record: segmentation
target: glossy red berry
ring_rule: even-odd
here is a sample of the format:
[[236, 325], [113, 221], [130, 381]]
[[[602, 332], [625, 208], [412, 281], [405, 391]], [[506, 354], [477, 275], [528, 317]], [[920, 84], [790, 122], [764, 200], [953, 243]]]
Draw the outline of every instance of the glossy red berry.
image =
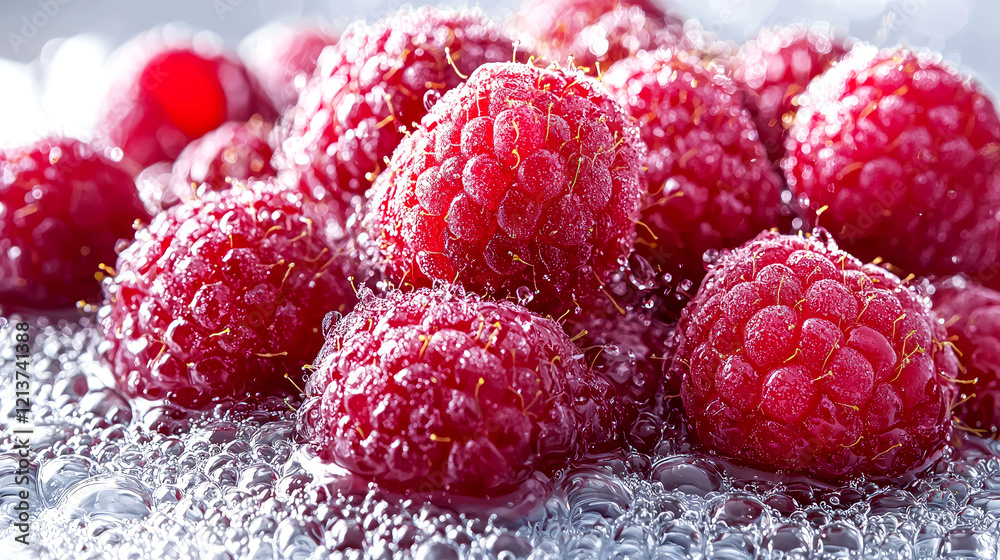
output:
[[638, 175], [643, 148], [636, 127], [596, 82], [576, 71], [509, 63], [482, 66], [462, 85], [446, 95], [396, 151], [389, 166], [372, 191], [369, 231], [380, 249], [381, 260], [393, 282], [427, 286], [435, 280], [457, 281], [471, 291], [503, 297], [532, 297], [528, 308], [557, 315], [577, 305], [577, 291], [616, 268], [630, 248], [640, 193]]
[[786, 141], [786, 157], [782, 164], [789, 186], [815, 222], [827, 228], [845, 248], [864, 260], [882, 259], [910, 274], [923, 275], [973, 274], [993, 266], [1000, 250], [997, 215], [1000, 211], [1000, 120], [990, 99], [974, 81], [963, 76], [936, 55], [902, 48], [879, 51], [870, 46], [861, 45], [810, 84], [806, 94], [800, 96], [800, 107]]
[[955, 402], [957, 362], [942, 326], [924, 298], [879, 267], [865, 265], [848, 254], [817, 239], [766, 233], [722, 258], [685, 310], [678, 327], [679, 344], [672, 363], [682, 380], [682, 403], [699, 441], [711, 451], [765, 468], [804, 472], [822, 479], [838, 480], [860, 475], [897, 476], [923, 467], [939, 455], [951, 432], [951, 405]]
[[100, 279], [116, 260], [115, 246], [121, 240], [131, 240], [134, 234], [133, 224], [150, 218], [141, 203], [132, 177], [119, 165], [86, 143], [71, 138], [48, 138], [20, 148], [0, 153], [0, 306], [53, 308], [71, 305], [80, 300], [93, 300], [100, 295]]
[[961, 394], [955, 414], [961, 426], [978, 435], [995, 439], [1000, 438], [1000, 293], [959, 277], [952, 277], [936, 283], [933, 296], [935, 312], [944, 323], [951, 342], [958, 351], [961, 366], [959, 380]]
[[233, 54], [203, 42], [180, 42], [165, 39], [158, 31], [139, 36], [117, 52], [115, 78], [104, 101], [98, 124], [98, 135], [112, 145], [123, 149], [126, 164], [136, 173], [155, 162], [174, 160], [189, 142], [217, 128], [227, 121], [246, 121], [257, 113], [270, 122], [277, 115], [273, 106], [243, 65]]
[[273, 150], [268, 141], [272, 126], [258, 117], [246, 122], [228, 122], [187, 145], [173, 164], [168, 174], [163, 173], [163, 164], [156, 164], [138, 176], [136, 181], [147, 204], [159, 210], [166, 209], [182, 201], [195, 199], [208, 192], [226, 190], [232, 187], [234, 182], [272, 177], [276, 174], [270, 162]]
[[356, 309], [330, 327], [325, 344], [306, 387], [307, 399], [299, 415], [299, 431], [310, 439], [321, 457], [391, 490], [404, 493], [442, 490], [459, 494], [480, 496], [508, 492], [538, 471], [550, 474], [589, 452], [604, 449], [618, 440], [616, 402], [609, 386], [589, 371], [580, 355], [556, 322], [539, 317], [512, 303], [486, 301], [474, 296], [441, 289], [390, 292], [380, 298], [365, 290]]
[[157, 216], [119, 256], [116, 275], [105, 283], [107, 302], [99, 314], [108, 345], [106, 354], [120, 390], [129, 396], [150, 399], [167, 399], [183, 406], [198, 406], [227, 397], [241, 399], [258, 395], [294, 393], [294, 387], [283, 376], [298, 373], [301, 366], [311, 361], [323, 343], [322, 319], [329, 311], [347, 312], [356, 301], [345, 262], [317, 233], [298, 200], [266, 183], [255, 183], [219, 193], [209, 193], [200, 200], [177, 206]]
[[653, 2], [646, 0], [629, 1], [609, 0], [526, 0], [514, 18], [515, 26], [524, 32], [535, 48], [546, 60], [567, 64], [569, 60], [596, 75], [614, 63], [644, 51], [651, 51], [663, 47], [690, 47], [694, 46], [685, 35], [683, 20], [674, 13], [665, 11]]
[[733, 79], [747, 95], [747, 105], [756, 122], [760, 137], [772, 161], [777, 163], [784, 154], [783, 144], [786, 130], [792, 123], [798, 106], [798, 99], [810, 81], [843, 57], [850, 48], [850, 42], [833, 34], [827, 26], [816, 24], [809, 26], [801, 24], [763, 29], [756, 37], [745, 44], [731, 62]]

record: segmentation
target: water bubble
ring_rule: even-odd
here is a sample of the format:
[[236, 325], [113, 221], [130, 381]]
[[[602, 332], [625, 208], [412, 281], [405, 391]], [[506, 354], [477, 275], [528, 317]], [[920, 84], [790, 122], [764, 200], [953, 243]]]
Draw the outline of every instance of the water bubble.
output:
[[681, 456], [662, 461], [654, 466], [651, 476], [652, 480], [660, 483], [665, 490], [675, 490], [689, 494], [704, 496], [711, 492], [719, 490], [722, 484], [722, 476], [714, 466], [707, 460]]
[[706, 268], [709, 269], [714, 268], [718, 261], [721, 255], [720, 251], [716, 249], [709, 249], [704, 252], [703, 257], [703, 262]]
[[435, 89], [430, 89], [424, 94], [423, 101], [423, 106], [426, 111], [430, 111], [433, 107], [440, 99], [442, 95], [440, 91]]
[[987, 532], [965, 528], [958, 528], [948, 532], [941, 541], [938, 557], [948, 559], [959, 559], [974, 558], [991, 559], [997, 557], [997, 540], [996, 536]]
[[131, 406], [121, 395], [111, 388], [105, 387], [94, 391], [90, 392], [81, 399], [78, 406], [81, 412], [92, 414], [97, 417], [106, 419], [111, 424], [128, 424], [133, 417]]
[[863, 550], [863, 539], [858, 529], [841, 522], [834, 522], [821, 528], [816, 538], [817, 549], [824, 557], [833, 558], [859, 558]]
[[770, 526], [770, 514], [766, 506], [756, 498], [747, 494], [738, 494], [730, 496], [717, 498], [714, 502], [714, 508], [711, 518], [712, 523], [726, 527], [734, 527], [743, 528], [751, 525], [762, 526]]
[[63, 494], [73, 485], [100, 473], [101, 469], [96, 462], [89, 458], [77, 455], [68, 455], [55, 458], [42, 464], [38, 470], [38, 485], [42, 499], [46, 506], [51, 507], [55, 505]]
[[656, 285], [656, 273], [651, 264], [644, 258], [635, 253], [630, 259], [629, 274], [629, 278], [634, 285], [641, 290], [647, 290], [654, 289]]
[[526, 306], [533, 300], [535, 296], [534, 291], [526, 286], [519, 286], [516, 291], [516, 297], [519, 305]]
[[70, 518], [86, 521], [102, 521], [115, 522], [144, 517], [150, 513], [152, 500], [147, 488], [137, 479], [127, 475], [111, 474], [92, 477], [76, 484], [63, 495], [58, 504], [58, 508]]
[[336, 550], [344, 551], [351, 549], [361, 550], [365, 542], [365, 530], [356, 521], [343, 519], [338, 519], [329, 532], [330, 539], [335, 546]]
[[414, 556], [415, 560], [460, 560], [460, 556], [457, 550], [450, 544], [446, 542], [436, 541], [430, 541], [420, 546]]

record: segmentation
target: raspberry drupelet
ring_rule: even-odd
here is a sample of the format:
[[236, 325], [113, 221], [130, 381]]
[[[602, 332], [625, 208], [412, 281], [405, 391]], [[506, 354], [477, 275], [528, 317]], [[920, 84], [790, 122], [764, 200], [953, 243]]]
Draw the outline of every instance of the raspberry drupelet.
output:
[[707, 449], [764, 468], [803, 472], [822, 479], [841, 480], [859, 475], [896, 476], [924, 467], [940, 454], [951, 433], [951, 406], [957, 399], [957, 361], [941, 324], [924, 298], [879, 267], [864, 264], [831, 244], [821, 244], [817, 239], [767, 233], [723, 257], [685, 310], [678, 325], [678, 345], [672, 366], [681, 378], [682, 403], [694, 432]]
[[457, 281], [476, 293], [498, 297], [533, 295], [528, 308], [556, 316], [576, 306], [579, 294], [619, 265], [631, 247], [640, 192], [638, 174], [644, 149], [634, 124], [596, 82], [577, 71], [506, 63], [481, 66], [464, 84], [446, 94], [423, 121], [420, 128], [398, 147], [390, 164], [373, 189], [369, 215], [371, 235], [379, 247], [388, 278], [399, 285], [428, 286], [435, 279]]
[[161, 173], [162, 164], [156, 165], [148, 172], [144, 170], [136, 180], [147, 206], [160, 210], [166, 209], [182, 201], [194, 199], [207, 192], [229, 189], [234, 181], [243, 181], [275, 176], [275, 172], [270, 162], [273, 152], [268, 139], [272, 126], [258, 117], [245, 122], [228, 122], [187, 145], [173, 164], [169, 175]]
[[900, 48], [880, 51], [868, 45], [859, 45], [822, 75], [811, 82], [786, 137], [786, 158], [781, 162], [789, 186], [815, 222], [831, 231], [844, 248], [866, 261], [882, 259], [910, 274], [943, 276], [963, 272], [972, 275], [993, 265], [998, 255], [998, 217], [1000, 199], [1000, 120], [991, 101], [976, 82], [964, 77], [934, 54]]
[[484, 63], [513, 60], [515, 51], [513, 41], [494, 23], [477, 11], [454, 11], [425, 7], [414, 11], [404, 10], [371, 26], [357, 23], [349, 27], [337, 44], [324, 52], [314, 75], [294, 107], [286, 114], [277, 162], [282, 174], [291, 174], [288, 183], [299, 183], [304, 191], [321, 200], [331, 200], [342, 207], [345, 218], [353, 212], [356, 197], [362, 196], [385, 165], [385, 161], [404, 137], [407, 129], [415, 127], [437, 99]]
[[116, 276], [105, 281], [106, 303], [99, 316], [108, 344], [105, 357], [112, 367], [119, 388], [128, 396], [169, 400], [182, 406], [197, 407], [223, 398], [295, 393], [285, 374], [297, 374], [301, 366], [310, 362], [323, 344], [322, 321], [327, 311], [347, 312], [356, 300], [342, 254], [324, 241], [293, 196], [266, 183], [254, 182], [171, 208], [155, 218], [119, 256]]
[[794, 24], [785, 27], [779, 26], [763, 30], [753, 39], [744, 44], [731, 62], [733, 79], [747, 95], [747, 105], [756, 122], [760, 138], [773, 162], [778, 163], [783, 155], [783, 144], [786, 129], [791, 125], [798, 106], [798, 98], [810, 81], [843, 57], [850, 49], [850, 42], [833, 34], [828, 25], [816, 24], [809, 26], [802, 24]]
[[936, 283], [933, 297], [936, 313], [944, 322], [951, 340], [958, 351], [962, 368], [960, 377], [962, 393], [960, 403], [955, 409], [955, 414], [967, 430], [981, 436], [996, 439], [1000, 436], [1000, 293], [960, 277], [952, 277]]
[[590, 451], [608, 450], [618, 439], [616, 403], [611, 388], [589, 370], [559, 325], [508, 302], [492, 302], [451, 289], [392, 290], [380, 298], [363, 288], [357, 308], [328, 329], [326, 342], [305, 389], [307, 398], [299, 414], [299, 431], [313, 443], [320, 456], [391, 490], [404, 493], [443, 490], [455, 494], [483, 496], [507, 493], [538, 471], [550, 474]]
[[174, 160], [188, 143], [215, 129], [227, 121], [245, 121], [257, 114], [269, 122], [277, 116], [275, 109], [256, 81], [234, 54], [200, 40], [176, 40], [159, 31], [151, 31], [130, 41], [116, 53], [116, 78], [104, 100], [98, 123], [98, 136], [104, 141], [123, 150], [125, 163], [133, 174], [157, 162]]
[[0, 153], [0, 256], [0, 306], [53, 308], [71, 305], [80, 300], [94, 300], [100, 297], [101, 265], [113, 266], [116, 258], [115, 247], [120, 240], [131, 240], [135, 232], [133, 226], [136, 221], [147, 221], [149, 217], [142, 204], [131, 176], [116, 163], [86, 143], [71, 138], [47, 138], [26, 146]]
[[787, 231], [791, 224], [790, 212], [781, 201], [782, 180], [772, 167], [749, 116], [741, 104], [735, 85], [717, 64], [702, 61], [692, 53], [661, 50], [654, 53], [644, 53], [616, 64], [605, 73], [603, 81], [613, 96], [640, 125], [641, 136], [649, 148], [641, 177], [648, 192], [641, 208], [634, 255], [643, 260], [633, 267], [651, 271], [662, 294], [662, 304], [675, 316], [689, 297], [680, 293], [680, 282], [688, 280], [694, 289], [705, 275], [705, 251], [733, 248], [771, 227]]

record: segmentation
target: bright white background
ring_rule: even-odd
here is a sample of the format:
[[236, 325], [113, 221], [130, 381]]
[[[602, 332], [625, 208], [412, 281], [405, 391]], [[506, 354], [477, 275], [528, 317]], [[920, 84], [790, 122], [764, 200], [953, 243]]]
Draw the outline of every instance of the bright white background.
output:
[[[107, 81], [104, 63], [108, 53], [130, 37], [160, 23], [177, 22], [191, 28], [216, 33], [227, 46], [235, 47], [242, 37], [270, 22], [316, 16], [343, 29], [350, 20], [362, 18], [372, 21], [404, 4], [396, 0], [367, 0], [363, 2], [329, 0], [0, 0], [0, 149], [30, 140], [42, 134], [60, 133], [87, 138]], [[992, 92], [1000, 91], [1000, 0], [673, 0], [682, 14], [696, 19], [723, 38], [741, 41], [753, 36], [760, 27], [799, 21], [827, 20], [842, 33], [886, 46], [898, 43], [929, 47], [943, 53], [946, 58], [983, 81]], [[499, 20], [506, 16], [519, 0], [474, 3]]]

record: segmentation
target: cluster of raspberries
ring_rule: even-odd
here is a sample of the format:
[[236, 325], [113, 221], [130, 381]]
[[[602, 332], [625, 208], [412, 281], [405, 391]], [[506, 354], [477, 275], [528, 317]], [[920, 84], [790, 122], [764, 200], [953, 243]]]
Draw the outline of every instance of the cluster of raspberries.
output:
[[880, 50], [813, 25], [768, 29], [738, 49], [646, 0], [529, 0], [505, 29], [478, 11], [404, 10], [374, 24], [353, 23], [343, 34], [314, 25], [280, 26], [246, 39], [238, 55], [201, 38], [154, 30], [128, 43], [114, 56], [120, 68], [91, 143], [53, 137], [0, 156], [0, 307], [39, 307], [99, 302], [107, 360], [123, 394], [196, 408], [278, 394], [297, 402], [297, 432], [317, 455], [393, 492], [435, 492], [494, 497], [549, 480], [575, 461], [623, 448], [650, 450], [662, 424], [682, 416], [688, 428], [669, 435], [745, 464], [838, 481], [860, 476], [896, 477], [923, 469], [945, 454], [954, 424], [980, 437], [998, 434], [1000, 191], [1000, 119], [982, 87], [930, 53], [900, 47]]

